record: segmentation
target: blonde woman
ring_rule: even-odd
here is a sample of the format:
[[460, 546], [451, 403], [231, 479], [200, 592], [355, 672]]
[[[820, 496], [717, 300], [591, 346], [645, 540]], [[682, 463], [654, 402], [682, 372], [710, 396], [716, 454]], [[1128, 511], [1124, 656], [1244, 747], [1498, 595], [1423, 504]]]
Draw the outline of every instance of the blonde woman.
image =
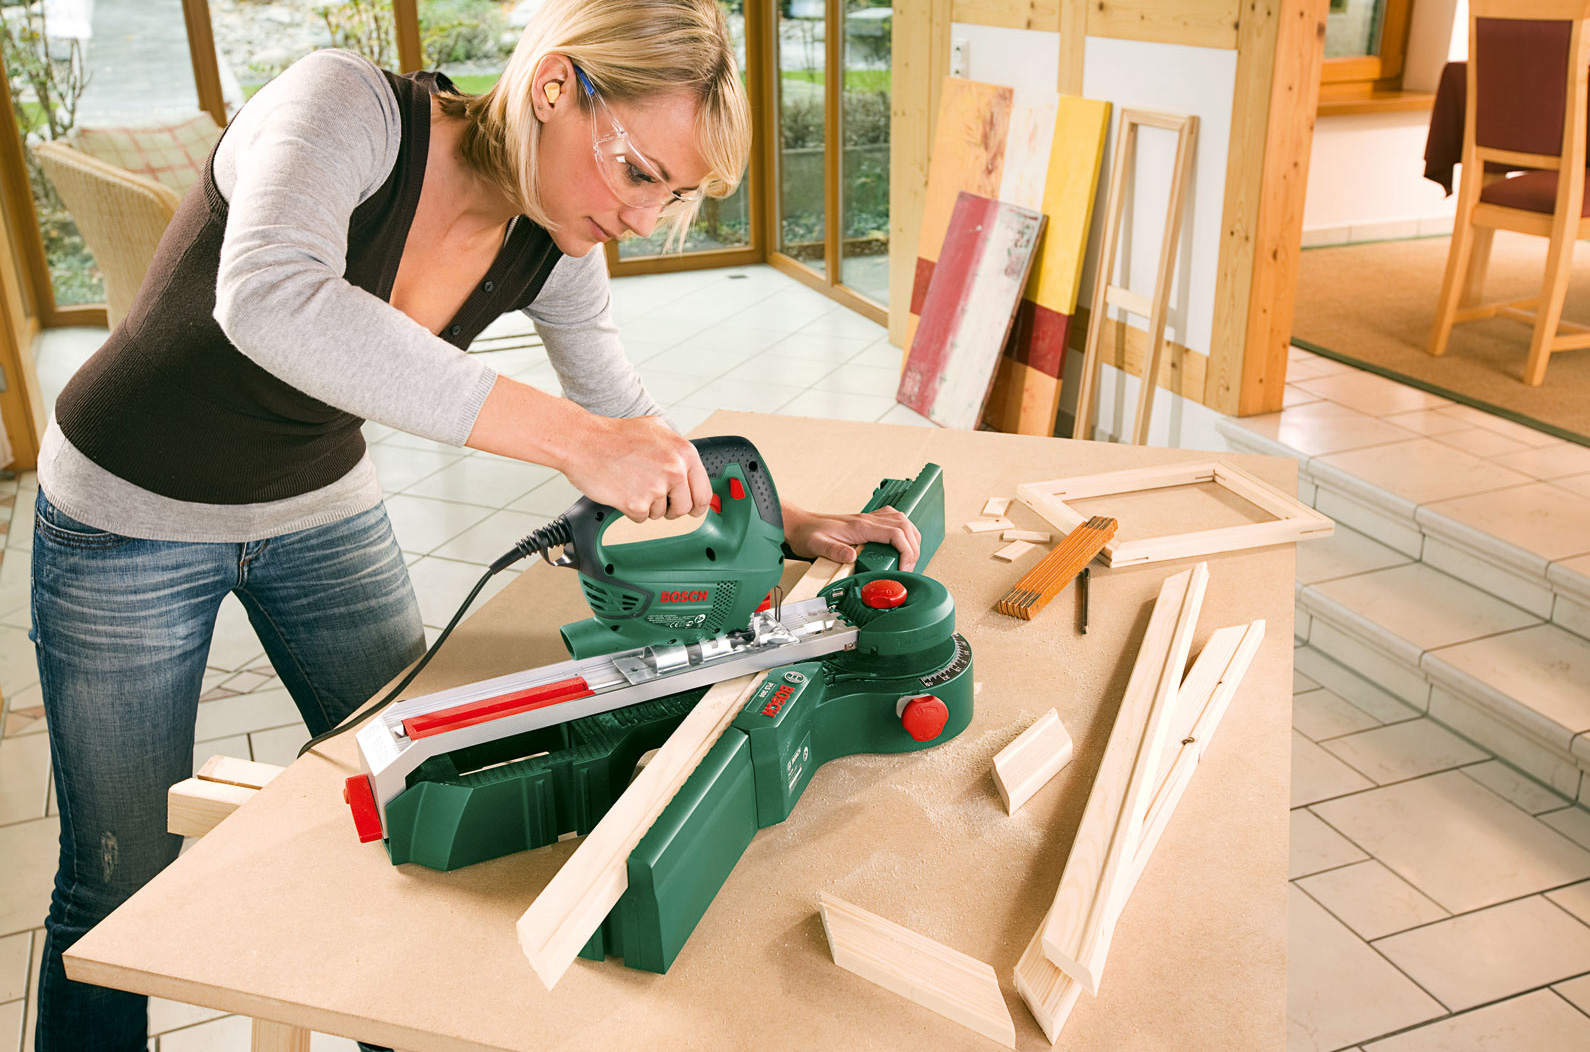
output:
[[[41, 451], [33, 571], [33, 621], [62, 825], [60, 865], [48, 918], [36, 1040], [38, 1052], [128, 1052], [145, 1047], [146, 999], [67, 980], [60, 954], [176, 856], [180, 839], [165, 832], [165, 788], [189, 774], [198, 696], [219, 603], [236, 593], [312, 733], [331, 728], [424, 650], [422, 622], [359, 427], [367, 419], [433, 439], [558, 468], [581, 491], [638, 519], [703, 514], [711, 491], [693, 447], [670, 429], [623, 353], [610, 313], [601, 241], [689, 221], [703, 195], [726, 196], [737, 184], [749, 147], [748, 112], [722, 15], [713, 0], [547, 0], [526, 30], [499, 83], [483, 97], [461, 96], [441, 74], [392, 75], [345, 51], [313, 53], [266, 86], [240, 111], [172, 222], [130, 314], [61, 395]], [[560, 398], [498, 374], [462, 350], [496, 316], [520, 308], [534, 319], [566, 394]], [[786, 535], [797, 553], [847, 560], [863, 541], [893, 542], [911, 565], [920, 539], [903, 515], [819, 516], [785, 503]]]

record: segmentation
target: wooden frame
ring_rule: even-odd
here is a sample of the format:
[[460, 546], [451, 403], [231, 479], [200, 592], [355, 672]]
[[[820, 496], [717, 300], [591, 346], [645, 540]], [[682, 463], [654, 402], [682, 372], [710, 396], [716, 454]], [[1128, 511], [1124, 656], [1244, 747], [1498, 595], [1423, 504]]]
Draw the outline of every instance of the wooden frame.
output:
[[1015, 1048], [1014, 1024], [992, 966], [824, 892], [819, 896], [819, 911], [835, 965], [967, 1027], [1007, 1047]]
[[1331, 535], [1335, 526], [1331, 519], [1221, 458], [1181, 464], [1022, 484], [1017, 487], [1017, 499], [1060, 530], [1069, 532], [1089, 519], [1070, 508], [1066, 501], [1202, 483], [1214, 483], [1274, 516], [1276, 520], [1202, 530], [1156, 538], [1108, 542], [1100, 555], [1107, 566], [1117, 567], [1266, 546]]
[[[546, 885], [516, 924], [520, 947], [547, 989], [553, 988], [627, 888], [627, 859], [633, 850], [765, 678], [765, 672], [719, 682], [705, 694]], [[812, 598], [827, 585], [850, 574], [855, 566], [818, 558], [783, 600], [788, 604]]]
[[[1132, 444], [1147, 444], [1162, 355], [1171, 282], [1175, 269], [1184, 201], [1191, 178], [1198, 126], [1197, 116], [1168, 114], [1125, 108], [1120, 113], [1105, 223], [1089, 321], [1104, 319], [1109, 308], [1121, 308], [1149, 320], [1147, 355], [1141, 372], [1138, 406], [1133, 428]], [[1165, 224], [1152, 296], [1146, 297], [1113, 282], [1128, 177], [1135, 182], [1137, 130], [1144, 125], [1176, 132], [1177, 145], [1167, 203]], [[1093, 400], [1103, 325], [1089, 324], [1072, 438], [1087, 440], [1092, 438]]]
[[1205, 562], [1169, 577], [1162, 586], [1063, 871], [1040, 937], [1045, 956], [1095, 995], [1098, 991], [1121, 902], [1128, 892], [1132, 868], [1166, 746], [1164, 728], [1170, 722], [1209, 576]]
[[[1527, 323], [1533, 328], [1522, 380], [1533, 387], [1542, 383], [1553, 352], [1590, 348], [1590, 326], [1562, 321], [1575, 243], [1590, 236], [1590, 218], [1582, 217], [1587, 149], [1586, 117], [1590, 99], [1590, 3], [1585, 0], [1553, 0], [1522, 6], [1508, 0], [1471, 0], [1469, 11], [1469, 54], [1478, 55], [1477, 22], [1480, 18], [1541, 19], [1573, 22], [1568, 50], [1570, 76], [1559, 155], [1520, 153], [1477, 145], [1478, 62], [1467, 63], [1466, 105], [1462, 171], [1454, 229], [1434, 324], [1427, 350], [1434, 357], [1445, 353], [1453, 324], [1499, 316]], [[1493, 234], [1498, 228], [1548, 238], [1543, 292], [1538, 296], [1489, 304], [1476, 303], [1482, 292]], [[1500, 176], [1483, 170], [1490, 160], [1511, 166], [1560, 172], [1551, 215], [1480, 201], [1481, 190]]]
[[[1141, 837], [1120, 894], [1112, 905], [1118, 916], [1136, 885], [1192, 775], [1265, 635], [1265, 622], [1261, 620], [1248, 625], [1220, 629], [1213, 633], [1181, 685], [1167, 741], [1182, 740], [1170, 762], [1163, 767], [1141, 826]], [[1021, 956], [1014, 972], [1014, 986], [1051, 1043], [1055, 1043], [1082, 990], [1082, 984], [1049, 961], [1042, 950], [1042, 924]]]

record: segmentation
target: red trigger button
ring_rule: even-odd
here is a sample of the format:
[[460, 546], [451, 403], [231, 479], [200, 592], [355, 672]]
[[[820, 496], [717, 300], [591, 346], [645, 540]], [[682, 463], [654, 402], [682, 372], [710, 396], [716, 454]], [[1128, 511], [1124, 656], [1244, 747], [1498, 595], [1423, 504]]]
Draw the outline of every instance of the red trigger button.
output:
[[737, 500], [744, 499], [746, 495], [742, 483], [736, 478], [730, 478], [729, 483], [729, 492], [732, 499]]
[[710, 503], [711, 510], [721, 514], [722, 510], [721, 498], [718, 494], [713, 494]]

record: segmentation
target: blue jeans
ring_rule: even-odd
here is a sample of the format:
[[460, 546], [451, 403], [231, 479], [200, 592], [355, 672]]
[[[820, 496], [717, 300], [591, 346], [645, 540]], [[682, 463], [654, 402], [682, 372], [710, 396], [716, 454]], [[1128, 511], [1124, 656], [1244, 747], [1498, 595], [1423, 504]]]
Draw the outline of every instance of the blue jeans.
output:
[[36, 1052], [141, 1052], [146, 1045], [147, 998], [73, 981], [65, 976], [61, 953], [177, 857], [182, 838], [166, 832], [166, 790], [191, 775], [197, 706], [218, 608], [228, 592], [238, 595], [272, 663], [313, 734], [335, 725], [423, 652], [425, 639], [411, 582], [383, 506], [328, 525], [241, 544], [156, 541], [124, 537], [85, 525], [55, 508], [41, 491], [37, 500], [32, 570], [33, 632], [54, 767], [60, 824], [60, 859], [47, 920], [36, 1035]]

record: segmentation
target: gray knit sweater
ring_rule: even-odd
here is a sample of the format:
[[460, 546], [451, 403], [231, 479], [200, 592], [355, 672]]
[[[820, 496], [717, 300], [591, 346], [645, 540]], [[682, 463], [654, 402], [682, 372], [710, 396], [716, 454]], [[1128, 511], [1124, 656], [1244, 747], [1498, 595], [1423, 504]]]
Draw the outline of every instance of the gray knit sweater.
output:
[[[215, 180], [229, 207], [216, 293], [216, 317], [231, 343], [263, 368], [331, 406], [395, 428], [452, 445], [464, 444], [497, 373], [342, 277], [350, 214], [388, 179], [396, 160], [402, 129], [398, 101], [385, 77], [368, 60], [348, 52], [324, 49], [299, 61], [255, 95], [232, 122], [214, 158]], [[314, 491], [282, 500], [240, 505], [203, 504], [160, 496], [113, 475], [75, 449], [52, 420], [40, 448], [39, 481], [47, 497], [67, 514], [92, 526], [130, 536], [167, 540], [237, 542], [275, 536], [357, 514], [380, 502], [381, 490], [368, 454], [341, 479]], [[585, 258], [562, 258], [526, 314], [534, 321], [566, 396], [592, 412], [617, 418], [661, 413], [625, 356], [609, 308], [609, 289], [603, 253], [593, 249]], [[290, 312], [276, 308], [281, 302], [301, 305]]]

